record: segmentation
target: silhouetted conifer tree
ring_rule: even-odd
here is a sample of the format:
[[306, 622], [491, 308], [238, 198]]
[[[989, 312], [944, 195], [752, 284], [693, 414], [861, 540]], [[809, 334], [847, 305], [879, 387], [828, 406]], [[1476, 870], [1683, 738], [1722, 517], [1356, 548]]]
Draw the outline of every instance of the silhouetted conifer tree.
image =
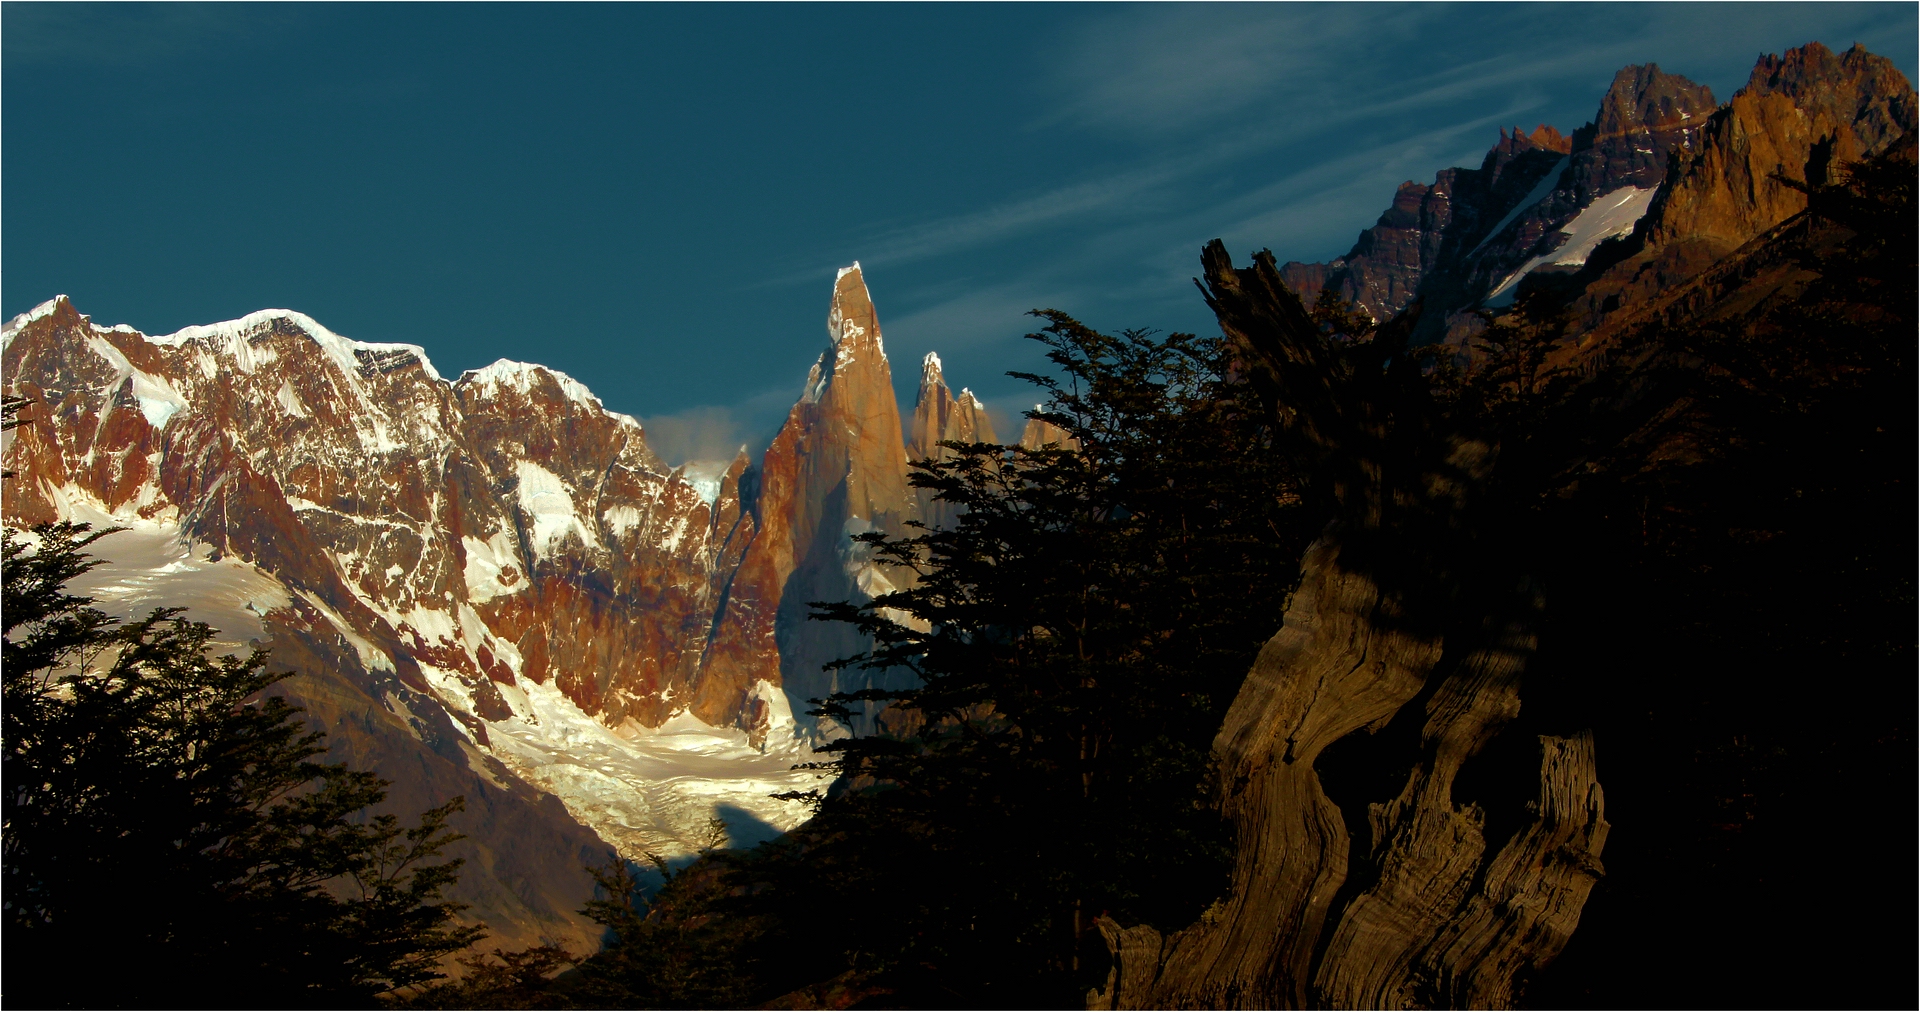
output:
[[874, 650], [846, 665], [913, 671], [918, 688], [850, 693], [826, 700], [822, 712], [848, 717], [851, 706], [885, 702], [881, 732], [827, 745], [840, 781], [805, 830], [730, 863], [736, 910], [779, 916], [766, 935], [768, 978], [803, 984], [842, 970], [832, 987], [915, 1005], [1071, 1004], [1107, 967], [1092, 921], [1101, 914], [1174, 926], [1191, 920], [1222, 891], [1232, 845], [1211, 801], [1209, 745], [1255, 651], [1276, 631], [1300, 553], [1316, 526], [1286, 468], [1271, 459], [1263, 416], [1246, 401], [1223, 342], [1186, 335], [1102, 334], [1051, 310], [1039, 335], [1060, 376], [1026, 375], [1050, 400], [1038, 417], [1065, 430], [1069, 443], [1035, 449], [952, 442], [950, 459], [918, 465], [912, 481], [960, 509], [953, 526], [899, 539], [861, 535], [880, 564], [915, 570], [911, 587], [864, 604], [820, 604], [821, 616], [853, 623], [874, 638]]
[[437, 978], [440, 957], [465, 947], [483, 931], [451, 924], [460, 906], [442, 899], [461, 862], [431, 862], [455, 836], [445, 825], [462, 800], [429, 810], [413, 828], [365, 811], [383, 799], [385, 782], [371, 774], [317, 761], [324, 735], [304, 728], [297, 709], [264, 691], [281, 676], [265, 672], [266, 655], [209, 657], [213, 629], [166, 608], [122, 626], [64, 587], [97, 564], [86, 549], [111, 532], [62, 522], [6, 534], [4, 545], [4, 828], [7, 999], [18, 1006], [277, 1007], [364, 1005], [383, 992]]

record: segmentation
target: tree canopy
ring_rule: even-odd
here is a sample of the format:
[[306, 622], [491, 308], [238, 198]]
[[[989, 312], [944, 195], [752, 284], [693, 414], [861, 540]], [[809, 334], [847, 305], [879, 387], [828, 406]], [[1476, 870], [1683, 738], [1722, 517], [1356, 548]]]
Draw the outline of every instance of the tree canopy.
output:
[[438, 978], [440, 957], [468, 946], [484, 929], [453, 923], [460, 906], [442, 899], [461, 862], [434, 860], [456, 836], [445, 827], [461, 799], [428, 811], [413, 827], [367, 810], [383, 800], [385, 783], [372, 774], [318, 761], [325, 735], [304, 726], [299, 710], [267, 692], [280, 676], [266, 671], [267, 655], [211, 657], [214, 630], [167, 607], [123, 625], [65, 589], [69, 581], [99, 564], [87, 551], [113, 531], [60, 522], [6, 533], [4, 544], [4, 718], [0, 772], [4, 777], [4, 878], [10, 1001], [41, 1006], [292, 1007], [364, 1004], [394, 989]]

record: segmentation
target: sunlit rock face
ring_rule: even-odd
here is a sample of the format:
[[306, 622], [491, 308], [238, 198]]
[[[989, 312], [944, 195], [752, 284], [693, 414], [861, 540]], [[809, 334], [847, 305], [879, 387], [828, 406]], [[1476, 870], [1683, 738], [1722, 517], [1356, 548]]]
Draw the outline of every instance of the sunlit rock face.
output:
[[[96, 326], [62, 296], [5, 325], [4, 385], [35, 402], [7, 438], [4, 518], [13, 525], [67, 518], [134, 528], [101, 542], [100, 601], [122, 614], [181, 604], [219, 625], [229, 646], [265, 643], [293, 676], [281, 684], [329, 734], [335, 756], [370, 766], [396, 782], [391, 804], [406, 812], [466, 794], [470, 860], [462, 894], [503, 938], [592, 944], [593, 931], [575, 912], [592, 886], [581, 869], [612, 845], [631, 858], [693, 850], [717, 814], [741, 842], [790, 828], [805, 812], [768, 794], [813, 786], [813, 774], [790, 769], [827, 729], [804, 714], [808, 700], [851, 684], [820, 667], [863, 646], [849, 630], [807, 620], [808, 602], [874, 596], [898, 582], [849, 539], [868, 529], [899, 533], [919, 509], [906, 483], [906, 451], [878, 323], [857, 264], [838, 275], [828, 314], [829, 341], [787, 423], [757, 469], [743, 451], [718, 477], [666, 467], [634, 419], [609, 411], [579, 382], [541, 366], [504, 361], [445, 380], [418, 346], [350, 341], [297, 313], [276, 310], [161, 337]], [[992, 436], [972, 395], [950, 401], [934, 438]]]
[[[957, 396], [946, 385], [939, 356], [930, 352], [924, 357], [911, 436], [907, 450], [909, 461], [938, 461], [950, 458], [955, 451], [941, 444], [949, 442], [993, 443], [997, 440], [984, 404], [968, 389], [963, 388]], [[916, 487], [912, 490], [921, 520], [931, 528], [950, 527], [955, 515], [953, 506], [935, 498], [932, 490]]]
[[1803, 193], [1771, 178], [1776, 171], [1795, 179], [1824, 183], [1830, 170], [1877, 152], [1912, 129], [1915, 118], [1914, 89], [1892, 63], [1857, 46], [1838, 56], [1817, 42], [1779, 56], [1763, 57], [1733, 100], [1706, 125], [1697, 154], [1676, 177], [1653, 230], [1657, 240], [1707, 239], [1732, 248], [1803, 209], [1807, 202]]
[[178, 520], [184, 534], [251, 562], [325, 601], [393, 655], [402, 678], [424, 692], [433, 678], [455, 682], [483, 720], [505, 716], [496, 686], [553, 680], [577, 706], [610, 724], [658, 725], [690, 696], [719, 580], [713, 574], [738, 511], [670, 471], [648, 450], [637, 421], [605, 410], [580, 383], [541, 367], [503, 361], [445, 383], [418, 347], [349, 342], [297, 313], [269, 312], [159, 338], [93, 327], [62, 299], [19, 320], [9, 333], [5, 363], [10, 386], [43, 403], [8, 453], [21, 473], [9, 489], [8, 519], [27, 521], [53, 517], [64, 495], [87, 495], [110, 512]]
[[392, 779], [388, 807], [407, 816], [461, 794], [469, 807], [453, 824], [469, 837], [454, 852], [469, 859], [457, 893], [503, 942], [592, 944], [596, 930], [577, 914], [579, 896], [591, 889], [582, 864], [604, 858], [605, 846], [555, 799], [521, 781], [489, 753], [486, 715], [504, 712], [495, 685], [517, 678], [518, 651], [475, 619], [459, 546], [462, 511], [499, 518], [500, 503], [462, 503], [458, 475], [477, 466], [463, 440], [455, 394], [416, 347], [348, 342], [296, 313], [270, 312], [160, 338], [95, 326], [62, 297], [8, 323], [2, 339], [7, 389], [35, 400], [7, 443], [5, 519], [13, 524], [64, 518], [132, 528], [98, 542], [96, 554], [115, 563], [90, 574], [100, 606], [125, 615], [176, 604], [219, 624], [229, 645], [267, 644], [276, 668], [294, 673], [278, 686], [328, 732], [332, 755]]
[[1709, 89], [1650, 64], [1623, 68], [1616, 75], [1593, 120], [1566, 137], [1545, 123], [1528, 133], [1504, 129], [1477, 169], [1443, 169], [1432, 184], [1402, 183], [1391, 206], [1345, 257], [1327, 264], [1288, 263], [1281, 268], [1282, 277], [1310, 302], [1322, 288], [1331, 288], [1383, 322], [1421, 300], [1420, 340], [1467, 337], [1479, 323], [1471, 308], [1511, 303], [1521, 279], [1535, 270], [1579, 268], [1604, 239], [1629, 232], [1650, 204], [1672, 157], [1696, 150], [1702, 130], [1716, 105]]
[[[756, 468], [744, 450], [723, 471], [670, 468], [654, 454], [636, 420], [608, 410], [579, 382], [541, 366], [505, 361], [446, 380], [416, 345], [354, 342], [297, 313], [274, 310], [162, 337], [95, 325], [62, 296], [4, 327], [4, 386], [35, 401], [7, 438], [4, 519], [15, 525], [65, 518], [132, 528], [101, 543], [93, 593], [118, 615], [178, 604], [218, 626], [229, 648], [262, 642], [292, 676], [281, 684], [329, 734], [334, 754], [395, 780], [391, 807], [407, 813], [465, 794], [468, 871], [461, 894], [503, 939], [592, 945], [596, 934], [576, 913], [592, 885], [582, 869], [611, 847], [630, 858], [691, 852], [720, 816], [737, 842], [752, 842], [796, 825], [805, 809], [768, 795], [817, 786], [814, 773], [792, 770], [814, 743], [846, 730], [806, 716], [809, 700], [890, 677], [821, 670], [865, 645], [850, 629], [806, 619], [813, 600], [867, 600], [907, 577], [874, 564], [850, 537], [874, 529], [899, 535], [924, 509], [906, 482], [908, 454], [877, 317], [857, 264], [837, 275], [827, 314], [828, 343], [779, 435]], [[983, 405], [968, 392], [950, 394], [934, 359], [913, 452], [941, 453], [941, 439], [993, 440]]]
[[1685, 157], [1676, 158], [1631, 243], [1613, 263], [1595, 264], [1571, 308], [1584, 345], [1605, 340], [1605, 332], [1628, 324], [1637, 311], [1666, 290], [1693, 277], [1806, 208], [1806, 195], [1781, 179], [1820, 185], [1844, 164], [1881, 152], [1916, 129], [1915, 89], [1890, 61], [1856, 46], [1838, 55], [1817, 42], [1778, 55], [1761, 57], [1745, 86], [1701, 124]]
[[[823, 666], [861, 651], [865, 642], [846, 626], [809, 620], [810, 601], [865, 600], [894, 588], [905, 575], [874, 563], [851, 536], [871, 531], [901, 534], [917, 510], [906, 481], [906, 450], [879, 323], [857, 263], [838, 273], [827, 320], [828, 344], [812, 368], [800, 398], [765, 454], [754, 515], [759, 527], [730, 583], [701, 672], [701, 690], [694, 709], [704, 719], [716, 719], [736, 708], [741, 694], [761, 680], [783, 687], [791, 708], [802, 713], [811, 699], [872, 684], [872, 675], [853, 669], [826, 671]], [[802, 723], [807, 733], [833, 735], [834, 728]]]
[[1572, 329], [1582, 334], [1600, 328], [1609, 317], [1687, 279], [1805, 207], [1805, 195], [1774, 177], [1819, 183], [1837, 166], [1877, 152], [1913, 128], [1914, 89], [1891, 62], [1856, 47], [1838, 55], [1816, 42], [1777, 56], [1762, 57], [1746, 85], [1726, 105], [1717, 105], [1711, 90], [1649, 63], [1618, 71], [1592, 120], [1566, 137], [1545, 124], [1528, 134], [1505, 129], [1478, 169], [1444, 169], [1431, 185], [1403, 182], [1389, 207], [1346, 256], [1328, 263], [1287, 263], [1279, 269], [1284, 280], [1310, 304], [1322, 289], [1331, 289], [1383, 322], [1420, 302], [1415, 343], [1448, 342], [1465, 348], [1485, 325], [1476, 311], [1511, 306], [1530, 278], [1536, 287], [1574, 289]]

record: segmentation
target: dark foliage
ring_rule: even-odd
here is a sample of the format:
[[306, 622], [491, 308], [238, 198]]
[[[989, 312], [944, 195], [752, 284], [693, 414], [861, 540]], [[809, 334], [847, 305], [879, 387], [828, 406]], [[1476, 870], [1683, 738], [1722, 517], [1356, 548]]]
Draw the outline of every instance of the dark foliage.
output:
[[555, 978], [581, 958], [557, 946], [543, 945], [510, 952], [497, 948], [487, 953], [471, 953], [458, 959], [461, 971], [455, 980], [437, 982], [411, 990], [399, 1004], [408, 1008], [445, 1009], [562, 1009], [578, 1007], [564, 986], [556, 984]]
[[384, 992], [436, 978], [439, 958], [468, 945], [481, 929], [451, 926], [459, 906], [441, 899], [460, 862], [430, 863], [454, 836], [445, 826], [460, 800], [427, 812], [413, 828], [365, 811], [382, 800], [384, 783], [368, 773], [313, 761], [323, 750], [321, 732], [306, 730], [296, 709], [264, 692], [279, 676], [265, 672], [266, 655], [208, 657], [213, 630], [164, 608], [124, 627], [65, 590], [65, 583], [98, 564], [85, 551], [108, 532], [62, 522], [6, 534], [4, 553], [4, 864], [8, 1000], [21, 1006], [272, 1007], [365, 1005]]
[[1555, 527], [1556, 589], [1537, 682], [1517, 734], [1583, 720], [1596, 729], [1611, 821], [1607, 868], [1567, 953], [1533, 992], [1547, 1006], [1891, 1007], [1913, 1002], [1913, 861], [1870, 857], [1885, 847], [1904, 856], [1914, 847], [1914, 522], [1915, 167], [1911, 137], [1904, 145], [1810, 189], [1810, 208], [1766, 248], [1739, 254], [1809, 280], [1771, 293], [1751, 310], [1671, 320], [1640, 334], [1634, 362], [1618, 367], [1611, 396], [1665, 408], [1633, 416], [1634, 430], [1565, 474], [1542, 506]]
[[662, 883], [649, 898], [631, 866], [619, 859], [592, 871], [601, 892], [583, 911], [609, 930], [607, 947], [581, 964], [578, 980], [570, 983], [571, 999], [589, 1007], [744, 1008], [760, 987], [760, 944], [765, 939], [764, 917], [734, 901], [742, 894], [731, 879], [740, 857], [719, 852], [727, 837], [723, 821], [711, 819], [707, 843], [699, 852], [705, 860], [678, 871], [664, 859], [648, 854]]
[[1227, 828], [1210, 804], [1210, 742], [1258, 646], [1276, 630], [1300, 553], [1315, 525], [1285, 467], [1275, 465], [1262, 416], [1245, 401], [1222, 342], [1186, 336], [1102, 335], [1055, 311], [1039, 339], [1062, 375], [1030, 377], [1051, 401], [1040, 417], [1066, 432], [1068, 443], [1036, 449], [953, 443], [949, 460], [917, 466], [912, 481], [962, 509], [952, 527], [896, 540], [861, 536], [907, 588], [862, 605], [824, 604], [822, 615], [857, 625], [876, 645], [849, 665], [913, 671], [921, 687], [850, 694], [825, 701], [827, 714], [876, 701], [888, 703], [882, 732], [829, 745], [840, 782], [805, 830], [736, 866], [730, 880], [753, 890], [736, 907], [775, 914], [768, 979], [794, 987], [843, 972], [907, 1005], [1070, 1005], [1106, 972], [1104, 952], [1090, 924], [1100, 914], [1176, 927], [1191, 920], [1223, 890], [1231, 852]]

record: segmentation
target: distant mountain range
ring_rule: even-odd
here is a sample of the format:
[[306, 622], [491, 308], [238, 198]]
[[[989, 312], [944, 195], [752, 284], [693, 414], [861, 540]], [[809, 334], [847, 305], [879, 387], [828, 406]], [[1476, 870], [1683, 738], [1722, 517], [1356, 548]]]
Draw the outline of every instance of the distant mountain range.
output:
[[[598, 934], [576, 911], [592, 888], [582, 868], [613, 847], [627, 857], [691, 852], [715, 812], [742, 843], [791, 828], [805, 811], [767, 795], [811, 784], [806, 747], [847, 730], [803, 715], [809, 699], [860, 686], [821, 666], [861, 648], [851, 628], [807, 621], [808, 602], [880, 595], [908, 577], [873, 563], [849, 535], [950, 519], [907, 483], [908, 459], [940, 453], [939, 441], [996, 438], [979, 400], [947, 388], [937, 355], [924, 360], [916, 412], [903, 422], [873, 305], [857, 263], [836, 276], [827, 319], [829, 341], [764, 457], [667, 467], [634, 419], [609, 411], [578, 381], [545, 367], [505, 361], [446, 380], [417, 345], [352, 342], [295, 311], [272, 310], [160, 337], [95, 324], [62, 296], [8, 322], [0, 339], [5, 389], [35, 401], [5, 446], [7, 523], [70, 519], [129, 527], [97, 547], [115, 565], [95, 571], [88, 591], [120, 614], [177, 603], [219, 626], [230, 643], [270, 645], [286, 692], [329, 732], [334, 754], [396, 781], [389, 805], [407, 813], [464, 793], [467, 868], [459, 893], [508, 945], [545, 939], [590, 948]], [[1487, 312], [1544, 291], [1577, 316], [1580, 347], [1602, 347], [1607, 334], [1806, 206], [1806, 195], [1774, 177], [1821, 182], [1831, 167], [1884, 149], [1915, 129], [1915, 92], [1890, 62], [1855, 48], [1839, 55], [1813, 44], [1761, 62], [1732, 102], [1651, 65], [1620, 70], [1592, 122], [1565, 136], [1552, 127], [1506, 131], [1477, 169], [1444, 169], [1430, 186], [1408, 181], [1346, 256], [1327, 264], [1286, 263], [1281, 276], [1308, 300], [1330, 288], [1383, 321], [1418, 305], [1420, 338], [1468, 349]], [[1023, 439], [1049, 438], [1037, 421]]]
[[1422, 310], [1416, 340], [1463, 345], [1484, 327], [1475, 310], [1507, 307], [1529, 286], [1583, 289], [1582, 330], [1594, 330], [1617, 311], [1685, 279], [1806, 206], [1804, 194], [1770, 177], [1781, 171], [1800, 181], [1824, 182], [1827, 169], [1877, 151], [1914, 128], [1914, 88], [1890, 61], [1856, 46], [1841, 55], [1813, 42], [1781, 57], [1764, 56], [1731, 102], [1717, 106], [1710, 89], [1650, 64], [1620, 69], [1592, 121], [1565, 137], [1552, 126], [1505, 131], [1477, 169], [1442, 169], [1431, 185], [1403, 182], [1389, 207], [1345, 256], [1328, 263], [1284, 263], [1281, 276], [1310, 304], [1322, 288], [1330, 288], [1384, 322], [1419, 301]]

